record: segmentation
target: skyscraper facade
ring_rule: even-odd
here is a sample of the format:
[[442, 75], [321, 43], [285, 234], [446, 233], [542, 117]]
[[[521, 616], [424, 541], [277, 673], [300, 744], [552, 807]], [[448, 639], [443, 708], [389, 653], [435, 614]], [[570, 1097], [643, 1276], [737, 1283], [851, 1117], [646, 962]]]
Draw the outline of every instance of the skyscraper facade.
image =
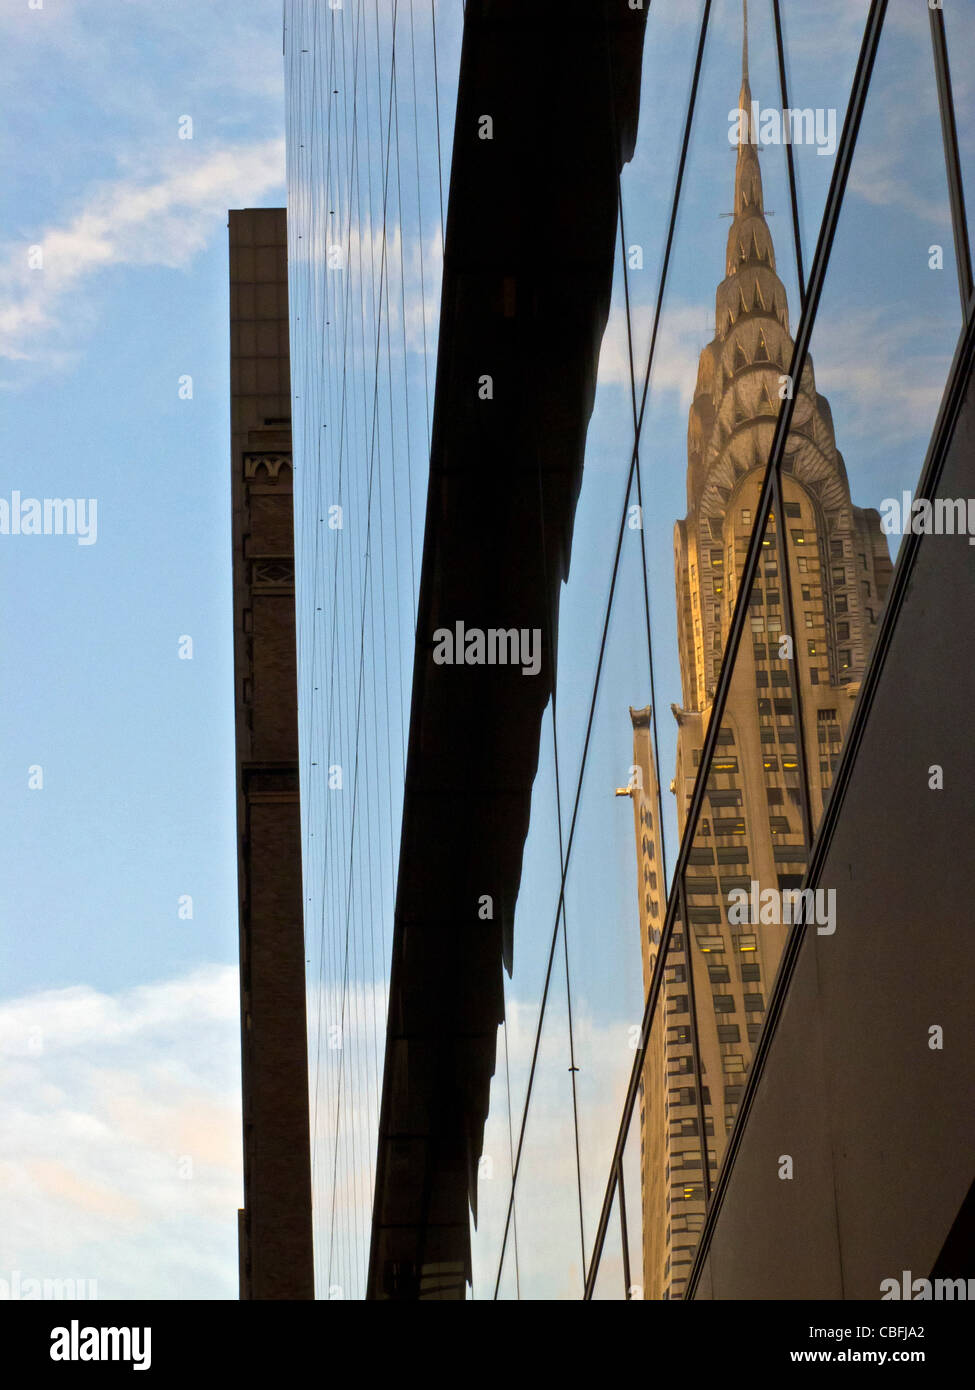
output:
[[[710, 1177], [715, 1174], [735, 1116], [791, 919], [789, 893], [802, 883], [811, 834], [822, 813], [891, 575], [891, 563], [878, 512], [855, 507], [827, 401], [817, 392], [811, 358], [797, 383], [788, 376], [793, 347], [786, 298], [766, 217], [748, 71], [746, 28], [732, 222], [728, 234], [725, 275], [716, 293], [715, 336], [701, 353], [688, 430], [687, 515], [676, 524], [674, 542], [682, 705], [672, 707], [678, 726], [675, 793], [679, 829], [683, 834], [753, 529], [763, 527], [761, 560], [747, 601], [750, 620], [737, 654], [712, 766], [707, 770], [707, 799], [689, 854], [681, 923], [671, 939], [664, 980], [665, 1007], [648, 1047], [641, 1091], [641, 1157], [644, 1229], [644, 1297], [681, 1298], [706, 1208], [700, 1127], [704, 1121]], [[666, 909], [656, 819], [657, 779], [649, 734], [650, 710], [631, 711], [639, 786], [634, 787], [644, 979], [648, 987]], [[781, 514], [757, 515], [760, 495], [781, 401], [795, 393], [795, 410], [784, 459]], [[811, 821], [804, 823], [800, 777], [806, 774]], [[694, 1085], [696, 1049], [700, 1061], [701, 1096]], [[789, 631], [789, 593], [797, 630]]]
[[316, 1285], [320, 1298], [354, 1300], [366, 1294], [397, 882], [437, 360], [443, 238], [463, 15], [459, 7], [333, 4], [288, 0], [283, 15], [288, 155], [288, 254], [294, 457], [295, 595], [304, 896]]

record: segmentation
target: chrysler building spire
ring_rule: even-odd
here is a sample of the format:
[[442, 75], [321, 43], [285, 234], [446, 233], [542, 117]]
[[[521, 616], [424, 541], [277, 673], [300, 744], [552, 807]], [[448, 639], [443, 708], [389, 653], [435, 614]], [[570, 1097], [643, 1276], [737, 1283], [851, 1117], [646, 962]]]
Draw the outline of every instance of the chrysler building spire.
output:
[[739, 100], [739, 108], [743, 118], [740, 122], [738, 144], [740, 149], [745, 146], [754, 145], [757, 133], [753, 128], [751, 110], [751, 97], [748, 62], [748, 19], [747, 0], [743, 0], [742, 76]]
[[742, 64], [742, 78], [743, 86], [748, 84], [749, 77], [748, 70], [748, 13], [747, 0], [743, 0], [743, 41]]

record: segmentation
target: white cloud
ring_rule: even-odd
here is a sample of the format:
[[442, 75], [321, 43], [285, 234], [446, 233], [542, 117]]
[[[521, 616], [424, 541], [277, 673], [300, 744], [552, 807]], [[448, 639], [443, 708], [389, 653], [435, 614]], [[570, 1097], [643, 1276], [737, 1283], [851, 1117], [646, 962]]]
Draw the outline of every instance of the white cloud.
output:
[[906, 438], [926, 438], [933, 425], [947, 375], [954, 343], [945, 339], [943, 351], [929, 347], [945, 336], [943, 326], [936, 317], [926, 320], [911, 310], [909, 315], [895, 305], [879, 306], [844, 317], [829, 316], [817, 321], [812, 348], [817, 388], [829, 401], [836, 420], [837, 444], [846, 453], [845, 439], [868, 439], [874, 447], [903, 443]]
[[926, 196], [926, 191], [918, 187], [917, 168], [905, 161], [904, 151], [910, 148], [910, 136], [902, 119], [892, 113], [885, 122], [885, 143], [882, 148], [866, 147], [857, 150], [849, 181], [850, 190], [873, 206], [885, 209], [889, 213], [894, 210], [909, 213], [921, 220], [940, 228], [950, 235], [950, 212], [945, 188], [940, 186], [931, 196]]
[[[428, 354], [434, 351], [438, 329], [443, 269], [441, 231], [439, 225], [426, 235], [422, 244], [417, 234], [405, 233], [398, 222], [388, 222], [385, 235], [385, 270], [383, 225], [373, 226], [368, 216], [350, 226], [340, 221], [334, 242], [326, 243], [316, 216], [294, 221], [294, 228], [302, 227], [301, 241], [292, 238], [290, 253], [296, 272], [314, 281], [335, 277], [334, 289], [342, 304], [344, 293], [349, 293], [357, 317], [360, 313], [360, 295], [370, 321], [365, 339], [366, 368], [373, 369], [375, 342], [375, 308], [381, 282], [383, 287], [383, 315], [388, 314], [391, 353], [402, 354], [405, 307], [406, 351], [422, 353], [425, 343]], [[292, 201], [299, 209], [317, 196], [315, 190], [300, 180], [293, 189]], [[327, 252], [334, 247], [340, 252], [343, 271], [326, 269]]]
[[[874, 207], [884, 208], [888, 225], [896, 214], [906, 212], [922, 222], [941, 227], [950, 241], [950, 213], [942, 153], [939, 108], [931, 56], [927, 8], [892, 6], [871, 81], [849, 179], [849, 189]], [[903, 235], [905, 230], [894, 220], [893, 227]], [[891, 47], [894, 33], [898, 38], [897, 48]]]
[[312, 1120], [312, 1174], [318, 1295], [327, 1298], [330, 1288], [340, 1288], [345, 1299], [362, 1299], [365, 1292], [385, 1037], [387, 994], [382, 982], [350, 981], [344, 992], [337, 983], [312, 984], [307, 991], [306, 1005], [309, 1022], [309, 1062]]
[[[347, 987], [343, 1048], [327, 1050], [327, 1030], [340, 1018], [342, 991], [334, 985], [308, 990], [313, 1108], [317, 1089], [318, 1129], [313, 1170], [319, 1297], [327, 1297], [330, 1284], [342, 1288], [345, 1299], [363, 1297], [370, 1227], [385, 1019], [385, 993], [381, 985], [358, 982]], [[523, 1298], [578, 1299], [582, 1277], [567, 1028], [556, 1004], [547, 1015], [533, 1093], [519, 1182], [516, 1213]], [[641, 1019], [597, 1021], [581, 1006], [574, 1015], [582, 1179], [588, 1254], [599, 1213], [633, 1057], [631, 1030]], [[479, 1224], [471, 1236], [476, 1297], [492, 1297], [510, 1184], [504, 1029], [499, 1031], [490, 1111], [485, 1128], [479, 1192]], [[518, 1133], [538, 1015], [536, 1004], [509, 997], [506, 1005], [514, 1142]], [[622, 1297], [622, 1262], [615, 1226], [607, 1239], [597, 1296]], [[631, 1277], [640, 1279], [639, 1173], [628, 1161], [630, 1235], [635, 1265]], [[510, 1236], [505, 1268], [513, 1272], [502, 1288], [502, 1297], [514, 1297], [514, 1236]], [[320, 996], [322, 1046], [317, 1047]], [[322, 1062], [316, 1086], [316, 1055]]]
[[242, 1200], [237, 970], [228, 966], [208, 966], [171, 980], [109, 994], [81, 985], [0, 1002], [0, 1277], [97, 1280], [98, 1298], [234, 1298], [236, 1294], [236, 1212]]
[[[522, 1299], [579, 1299], [583, 1278], [567, 1023], [550, 1007], [544, 1028], [519, 1172], [515, 1212]], [[580, 1160], [587, 1261], [600, 1212], [634, 1054], [630, 1044], [630, 1030], [640, 1019], [598, 1021], [578, 1006], [574, 1012], [574, 1038], [580, 1137]], [[476, 1298], [492, 1298], [510, 1188], [509, 1138], [505, 1072], [504, 1031], [498, 1034], [498, 1057], [483, 1148], [491, 1176], [482, 1171], [478, 1189], [479, 1223], [472, 1240]], [[509, 998], [506, 1005], [511, 1093], [512, 1146], [516, 1150], [538, 1014], [536, 1005]], [[606, 1238], [596, 1296], [623, 1299], [623, 1269], [617, 1219]], [[640, 1279], [640, 1189], [638, 1171], [628, 1167], [628, 1217], [634, 1280]], [[516, 1298], [514, 1228], [509, 1234], [501, 1297]]]
[[[927, 320], [896, 305], [886, 305], [843, 317], [820, 315], [812, 348], [818, 389], [843, 410], [842, 438], [867, 437], [880, 444], [902, 441], [905, 436], [924, 436], [931, 429], [955, 343], [946, 341], [943, 324], [936, 316]], [[685, 410], [693, 398], [700, 352], [714, 332], [707, 324], [712, 311], [702, 306], [683, 305], [664, 312], [658, 336], [650, 394], [674, 392]], [[616, 383], [629, 389], [629, 364], [625, 310], [615, 307], [610, 314], [600, 356], [598, 379], [601, 384]], [[649, 306], [632, 306], [634, 359], [638, 398], [645, 370], [652, 312]], [[938, 339], [945, 339], [945, 349], [937, 349]]]
[[[0, 1278], [97, 1280], [98, 1298], [236, 1298], [236, 1212], [242, 1201], [237, 970], [228, 966], [207, 966], [174, 979], [109, 994], [81, 985], [0, 1002]], [[318, 991], [309, 989], [313, 1106], [317, 1053], [322, 1061], [317, 1100], [319, 1120], [314, 1173], [320, 1291], [327, 1291], [336, 1112], [340, 1121], [334, 1259], [330, 1279], [356, 1298], [367, 1258], [385, 1006], [383, 986], [358, 983], [346, 991], [344, 1047], [327, 1051], [327, 1028], [341, 1016], [341, 990], [322, 990], [322, 1049], [318, 1049]], [[576, 1220], [576, 1181], [565, 1029], [553, 1017], [545, 1032], [517, 1201], [524, 1296], [577, 1297], [581, 1271]], [[598, 1024], [580, 1008], [575, 1024], [587, 1241], [592, 1238], [630, 1066], [629, 1020]], [[503, 1035], [499, 1034], [498, 1069], [483, 1150], [495, 1163], [494, 1178], [481, 1183], [480, 1229], [474, 1238], [479, 1297], [498, 1254], [506, 1198], [507, 1112], [504, 1102]], [[514, 1108], [523, 1102], [537, 1006], [508, 1000], [508, 1028]], [[607, 1245], [606, 1276], [615, 1298], [623, 1276], [612, 1235]], [[341, 1103], [337, 1110], [339, 1072], [345, 1073]], [[180, 1176], [186, 1159], [192, 1162], [192, 1178]]]
[[[72, 218], [37, 233], [20, 244], [7, 244], [0, 266], [0, 354], [15, 359], [34, 358], [44, 350], [47, 336], [55, 332], [69, 339], [78, 316], [79, 299], [89, 281], [112, 266], [151, 265], [183, 269], [225, 224], [227, 207], [255, 205], [284, 180], [284, 141], [275, 139], [251, 145], [219, 149], [198, 157], [191, 143], [151, 180], [120, 179], [96, 186]], [[28, 253], [31, 246], [40, 248], [40, 268], [31, 268]]]
[[[713, 335], [713, 310], [701, 305], [677, 305], [663, 310], [656, 344], [650, 390], [653, 395], [662, 392], [676, 393], [683, 409], [691, 404], [696, 381], [700, 352]], [[601, 384], [615, 383], [629, 388], [630, 374], [626, 313], [624, 307], [614, 307], [610, 313], [601, 348], [597, 380]], [[650, 341], [653, 310], [651, 305], [631, 304], [634, 371], [638, 401], [641, 393]]]

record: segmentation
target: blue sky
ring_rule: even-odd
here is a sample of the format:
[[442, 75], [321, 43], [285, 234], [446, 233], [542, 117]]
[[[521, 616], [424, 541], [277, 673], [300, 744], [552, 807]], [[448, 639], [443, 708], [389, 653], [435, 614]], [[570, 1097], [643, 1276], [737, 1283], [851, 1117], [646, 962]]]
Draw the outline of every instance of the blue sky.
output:
[[[41, 10], [7, 2], [0, 17], [6, 61], [5, 206], [0, 247], [0, 495], [97, 498], [98, 539], [86, 548], [66, 536], [5, 536], [0, 551], [3, 651], [0, 674], [5, 733], [0, 752], [0, 1028], [5, 1062], [0, 1092], [0, 1271], [98, 1279], [100, 1296], [233, 1297], [236, 1284], [236, 1208], [240, 1202], [237, 952], [229, 505], [227, 208], [284, 203], [283, 94], [280, 9], [267, 3], [211, 4], [48, 0]], [[27, 270], [28, 246], [43, 247], [43, 269]], [[28, 790], [28, 766], [43, 767], [43, 790]], [[178, 378], [193, 377], [193, 400], [178, 399]], [[178, 660], [178, 641], [192, 636], [193, 660]], [[193, 896], [193, 920], [177, 916], [183, 894]], [[193, 140], [177, 138], [184, 115], [193, 117]]]
[[[0, 494], [98, 499], [98, 543], [84, 548], [67, 536], [0, 536], [1, 696], [5, 733], [0, 752], [0, 1274], [97, 1278], [101, 1297], [234, 1297], [240, 1191], [230, 573], [226, 209], [286, 201], [281, 7], [265, 2], [47, 0], [39, 11], [9, 0], [0, 14], [6, 60], [5, 211], [0, 232]], [[924, 7], [894, 0], [812, 351], [820, 390], [828, 397], [857, 503], [873, 506], [915, 479], [959, 321]], [[567, 903], [581, 1084], [587, 1232], [590, 1236], [641, 997], [631, 805], [611, 798], [629, 763], [629, 706], [647, 703], [639, 558], [625, 554]], [[642, 450], [659, 709], [678, 699], [671, 536], [683, 512], [686, 416], [700, 350], [711, 336], [734, 174], [726, 113], [737, 101], [740, 41], [738, 0], [717, 0]], [[564, 804], [574, 783], [631, 437], [619, 276], [616, 280], [561, 623], [559, 719]], [[644, 246], [644, 269], [631, 277], [638, 358], [646, 349], [700, 6], [656, 0], [649, 19], [638, 153], [623, 177], [627, 243]], [[564, 982], [557, 981], [528, 1138], [521, 1251], [534, 1250], [536, 1288], [571, 1295], [580, 1273], [565, 1066]], [[515, 977], [509, 988], [512, 1095], [519, 1110], [542, 969], [558, 893], [548, 720], [516, 926]], [[784, 1], [793, 104], [844, 108], [866, 4], [862, 0]], [[500, 1073], [485, 1147], [495, 1174], [484, 1183], [475, 1293], [492, 1277], [507, 1160]], [[798, 312], [782, 151], [762, 155], [767, 208], [794, 324]], [[807, 268], [833, 160], [798, 149]], [[971, 44], [959, 27], [954, 72], [965, 163], [975, 187]], [[767, 4], [752, 4], [752, 94], [767, 106], [776, 101]], [[449, 150], [459, 8], [441, 3], [441, 133]], [[382, 1016], [382, 985], [365, 966], [365, 947], [353, 981], [362, 1018]], [[406, 371], [422, 401], [422, 325], [412, 305]], [[424, 419], [418, 407], [415, 510], [422, 516]], [[668, 712], [660, 725], [663, 787], [674, 765]], [[432, 77], [421, 44], [418, 77], [425, 131]], [[437, 217], [425, 221], [424, 264], [433, 273], [440, 250], [427, 244]], [[930, 243], [945, 245], [944, 271], [926, 268]], [[428, 323], [434, 332], [437, 285], [427, 278]], [[424, 214], [435, 206], [425, 145]], [[28, 767], [43, 767], [43, 790], [28, 789]], [[181, 636], [193, 637], [193, 661], [177, 659]], [[182, 894], [193, 896], [193, 920], [177, 916]], [[189, 374], [193, 400], [179, 399], [178, 379]], [[29, 248], [40, 246], [44, 268], [29, 269]], [[189, 115], [194, 138], [179, 140], [180, 118]]]

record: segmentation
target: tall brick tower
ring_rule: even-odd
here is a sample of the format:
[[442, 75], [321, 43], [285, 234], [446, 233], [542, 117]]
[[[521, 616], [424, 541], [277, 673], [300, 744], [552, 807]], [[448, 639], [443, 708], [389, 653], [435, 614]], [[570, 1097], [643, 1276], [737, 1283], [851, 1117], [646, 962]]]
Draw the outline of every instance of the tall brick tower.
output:
[[240, 1298], [245, 1299], [312, 1299], [314, 1294], [298, 748], [292, 460], [286, 230], [285, 209], [230, 211], [232, 514], [244, 1167], [244, 1207], [239, 1214]]

